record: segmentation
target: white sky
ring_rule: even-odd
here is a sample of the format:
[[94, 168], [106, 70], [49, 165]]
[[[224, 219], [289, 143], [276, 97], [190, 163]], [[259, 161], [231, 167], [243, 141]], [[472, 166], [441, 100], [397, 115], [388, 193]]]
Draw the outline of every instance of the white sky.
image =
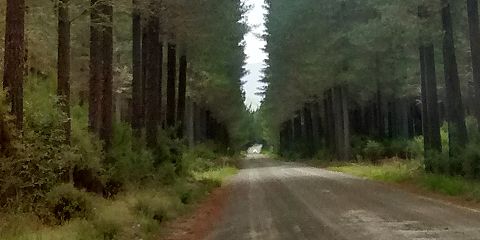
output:
[[265, 32], [265, 17], [266, 11], [264, 8], [264, 0], [242, 0], [249, 5], [252, 5], [252, 9], [246, 14], [247, 22], [251, 28], [251, 32], [246, 35], [245, 38], [246, 45], [245, 52], [247, 56], [246, 66], [245, 67], [250, 73], [241, 79], [247, 83], [243, 86], [246, 93], [246, 100], [245, 104], [255, 110], [259, 108], [262, 98], [256, 95], [258, 88], [263, 85], [258, 81], [262, 79], [262, 70], [264, 65], [264, 61], [267, 57], [267, 55], [263, 50], [266, 44], [264, 40], [258, 37], [259, 35]]

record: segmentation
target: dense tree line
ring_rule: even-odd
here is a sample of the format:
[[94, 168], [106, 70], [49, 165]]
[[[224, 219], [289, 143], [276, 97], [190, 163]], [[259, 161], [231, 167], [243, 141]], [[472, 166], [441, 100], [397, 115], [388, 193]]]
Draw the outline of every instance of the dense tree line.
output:
[[[114, 110], [128, 109], [118, 114], [124, 120], [129, 119], [138, 137], [144, 132], [149, 145], [156, 146], [159, 128], [172, 130], [172, 137], [195, 137], [184, 133], [186, 119], [214, 122], [228, 133], [226, 137], [242, 141], [239, 129], [248, 115], [243, 106], [243, 96], [240, 79], [243, 74], [243, 47], [240, 43], [247, 28], [240, 22], [243, 13], [241, 3], [229, 1], [219, 4], [212, 1], [192, 4], [187, 1], [120, 1], [92, 0], [88, 3], [74, 0], [60, 0], [51, 2], [8, 1], [2, 8], [6, 10], [5, 39], [4, 85], [18, 129], [22, 129], [22, 85], [26, 76], [34, 71], [49, 74], [53, 69], [53, 61], [57, 60], [58, 92], [63, 111], [70, 117], [71, 94], [74, 102], [89, 103], [89, 129], [100, 136], [107, 148], [111, 144]], [[71, 127], [69, 119], [65, 124], [65, 134], [68, 142]], [[40, 31], [45, 31], [45, 39], [37, 38]], [[126, 69], [128, 76], [121, 76], [119, 69]], [[53, 20], [56, 16], [58, 22], [56, 35]], [[46, 49], [39, 52], [35, 49], [43, 44]], [[208, 127], [209, 123], [193, 125], [197, 127]], [[198, 135], [199, 141], [208, 137]], [[89, 39], [84, 33], [90, 30]], [[186, 105], [193, 105], [190, 112]], [[232, 36], [225, 39], [222, 35]], [[57, 55], [53, 46], [57, 46]], [[88, 76], [90, 81], [83, 81]], [[85, 98], [88, 91], [88, 102]], [[188, 119], [189, 114], [195, 116]]]
[[[270, 128], [270, 138], [277, 142], [281, 153], [301, 152], [306, 156], [312, 156], [322, 149], [326, 149], [338, 159], [351, 159], [355, 157], [356, 139], [360, 138], [378, 141], [407, 140], [422, 135], [424, 140], [425, 166], [427, 171], [439, 171], [455, 174], [464, 174], [479, 167], [472, 159], [464, 159], [464, 153], [467, 145], [476, 144], [476, 135], [478, 130], [467, 132], [466, 116], [478, 116], [478, 60], [479, 56], [478, 47], [479, 30], [477, 1], [378, 1], [374, 0], [364, 1], [281, 1], [268, 1], [269, 14], [267, 19], [266, 50], [270, 57], [264, 80], [268, 85], [265, 91], [265, 100], [261, 110], [264, 121], [273, 124]], [[442, 143], [441, 126], [445, 120], [448, 127], [448, 144]], [[447, 163], [439, 167], [442, 150], [448, 157]]]
[[187, 148], [209, 146], [210, 151], [234, 153], [246, 143], [254, 130], [250, 127], [251, 115], [244, 105], [241, 79], [244, 74], [244, 55], [243, 36], [248, 29], [242, 20], [246, 7], [236, 0], [219, 1], [121, 0], [57, 0], [53, 1], [9, 0], [0, 2], [0, 15], [7, 17], [0, 19], [0, 38], [6, 43], [0, 45], [0, 72], [4, 76], [0, 98], [0, 208], [17, 196], [28, 196], [25, 201], [38, 202], [49, 191], [62, 182], [73, 182], [77, 187], [110, 195], [105, 189], [118, 188], [118, 183], [131, 184], [124, 181], [144, 181], [171, 170], [175, 175], [180, 175], [185, 167], [181, 161]]

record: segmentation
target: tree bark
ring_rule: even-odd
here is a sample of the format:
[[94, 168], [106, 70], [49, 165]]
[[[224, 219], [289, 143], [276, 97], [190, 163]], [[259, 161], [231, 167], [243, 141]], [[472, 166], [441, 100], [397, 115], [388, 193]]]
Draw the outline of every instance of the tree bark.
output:
[[[385, 125], [383, 101], [383, 97], [382, 95], [380, 79], [377, 78], [377, 82], [376, 101], [375, 107], [376, 109], [375, 113], [376, 115], [377, 137], [382, 140], [385, 136]], [[378, 67], [378, 62], [377, 65]]]
[[312, 115], [312, 104], [307, 102], [304, 106], [303, 113], [305, 129], [305, 138], [307, 149], [307, 153], [309, 157], [313, 156], [315, 153], [315, 148], [314, 137]]
[[66, 118], [64, 123], [65, 139], [68, 144], [70, 143], [71, 130], [70, 107], [70, 72], [71, 52], [71, 48], [70, 44], [71, 40], [71, 33], [70, 29], [71, 29], [69, 13], [69, 0], [60, 0], [58, 4], [58, 48], [57, 71], [58, 82], [57, 85], [57, 94], [59, 97], [60, 102], [60, 107], [65, 115]]
[[91, 10], [90, 37], [90, 70], [89, 93], [89, 127], [90, 131], [99, 134], [101, 125], [101, 105], [103, 88], [102, 79], [103, 64], [102, 59], [102, 32], [100, 12], [98, 0], [91, 0]]
[[321, 138], [322, 126], [322, 122], [319, 111], [320, 111], [320, 107], [317, 99], [312, 103], [311, 107], [312, 117], [312, 123], [313, 139], [313, 143], [315, 151], [319, 149], [321, 146]]
[[147, 92], [146, 87], [148, 71], [148, 61], [149, 49], [150, 51], [148, 32], [149, 32], [148, 28], [148, 24], [144, 24], [142, 28], [142, 60], [142, 79], [141, 83], [142, 97], [141, 102], [142, 100], [142, 112], [141, 127], [144, 128], [146, 127], [146, 108]]
[[167, 97], [167, 127], [171, 128], [175, 127], [176, 98], [176, 45], [172, 43], [168, 43], [168, 66]]
[[442, 151], [442, 147], [440, 131], [441, 123], [440, 124], [437, 90], [437, 82], [435, 60], [435, 52], [433, 44], [428, 44], [425, 48], [425, 53], [426, 81], [426, 88], [427, 117], [429, 127], [428, 130], [429, 132], [430, 150], [434, 150], [440, 152]]
[[147, 44], [149, 49], [146, 58], [146, 71], [145, 96], [146, 94], [145, 103], [146, 127], [146, 135], [147, 145], [151, 148], [157, 147], [157, 138], [159, 123], [159, 112], [162, 109], [158, 106], [159, 100], [159, 85], [161, 57], [159, 54], [161, 47], [161, 43], [159, 40], [159, 17], [154, 15], [149, 17], [148, 23]]
[[104, 142], [106, 150], [109, 150], [111, 146], [113, 127], [113, 62], [113, 3], [111, 0], [105, 2], [103, 8], [103, 14], [105, 19], [103, 39], [102, 42], [103, 74], [103, 98], [101, 103], [102, 113], [102, 119], [101, 130], [100, 134], [101, 138]]
[[0, 110], [0, 156], [5, 157], [10, 157], [13, 153], [12, 140], [10, 131], [7, 125], [7, 122], [5, 118], [6, 114], [1, 108]]
[[342, 99], [343, 119], [343, 128], [344, 144], [343, 159], [346, 160], [350, 160], [351, 156], [351, 140], [350, 125], [349, 108], [348, 97], [348, 93], [346, 87], [342, 87]]
[[4, 65], [4, 71], [3, 86], [7, 93], [7, 99], [11, 106], [11, 113], [15, 118], [15, 125], [20, 131], [23, 127], [23, 88], [25, 61], [26, 44], [25, 41], [25, 12], [26, 8], [25, 4], [25, 0], [7, 0], [6, 15], [5, 40]]
[[194, 105], [190, 97], [186, 100], [187, 104], [186, 110], [187, 108], [186, 115], [186, 125], [185, 130], [187, 135], [188, 145], [191, 148], [193, 148], [195, 142], [194, 135]]
[[329, 89], [325, 94], [324, 105], [324, 109], [325, 129], [325, 143], [327, 147], [332, 153], [335, 152], [335, 123], [333, 107], [333, 90]]
[[[447, 101], [447, 105], [446, 109], [449, 126], [449, 144], [450, 156], [456, 156], [461, 153], [467, 142], [467, 132], [465, 122], [465, 116], [460, 87], [460, 81], [458, 73], [458, 69], [455, 51], [454, 36], [450, 4], [448, 0], [442, 0], [443, 5], [442, 10], [442, 24], [444, 32], [443, 46], [445, 81]], [[458, 169], [450, 169], [457, 173]], [[451, 166], [454, 168], [459, 168], [459, 166]]]
[[143, 74], [142, 65], [145, 63], [142, 63], [142, 31], [141, 16], [140, 11], [138, 8], [139, 0], [133, 0], [132, 32], [133, 38], [132, 52], [133, 68], [132, 91], [132, 99], [133, 117], [131, 123], [134, 134], [137, 138], [141, 136], [141, 130], [143, 126], [144, 113], [144, 109]]
[[179, 69], [179, 78], [178, 95], [177, 114], [178, 128], [177, 135], [179, 138], [183, 138], [184, 134], [185, 111], [186, 92], [187, 82], [187, 57], [184, 53], [180, 58]]
[[336, 156], [338, 160], [346, 160], [344, 153], [345, 147], [344, 127], [343, 110], [343, 100], [342, 91], [341, 87], [335, 87], [333, 90], [333, 99], [332, 103], [333, 107], [333, 113], [335, 137], [335, 150]]
[[[467, 0], [467, 9], [468, 15], [469, 31], [471, 51], [472, 64], [474, 89], [475, 89], [475, 99], [478, 104], [480, 101], [480, 25], [478, 7], [478, 0]], [[478, 128], [480, 129], [480, 106], [477, 104], [472, 104], [474, 113], [476, 117], [477, 121]]]
[[303, 140], [302, 129], [301, 114], [300, 112], [296, 112], [295, 116], [293, 120], [293, 132], [294, 140], [297, 144], [301, 141]]
[[[425, 48], [423, 45], [419, 47], [420, 71], [421, 79], [421, 90], [422, 112], [422, 129], [424, 140], [424, 149], [425, 155], [430, 149], [431, 144], [430, 135], [430, 124], [428, 112], [428, 108], [426, 82], [426, 69]], [[431, 166], [426, 166], [427, 170], [431, 168]]]

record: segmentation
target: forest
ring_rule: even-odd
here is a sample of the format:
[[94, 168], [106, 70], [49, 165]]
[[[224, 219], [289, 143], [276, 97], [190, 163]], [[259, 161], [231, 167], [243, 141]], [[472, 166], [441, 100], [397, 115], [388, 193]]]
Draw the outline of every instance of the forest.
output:
[[[351, 239], [370, 240], [392, 235], [400, 239], [460, 239], [458, 234], [476, 239], [480, 238], [478, 210], [451, 207], [456, 204], [478, 209], [480, 201], [480, 26], [478, 0], [294, 0], [6, 0], [0, 2], [0, 158], [0, 240], [112, 240], [151, 239], [180, 240], [219, 239]], [[257, 111], [246, 105], [245, 76], [249, 74], [246, 34], [254, 32], [246, 17], [253, 8], [248, 2], [258, 2], [265, 11], [265, 32], [257, 37], [267, 43], [262, 50], [267, 54], [258, 90], [263, 99]], [[396, 188], [447, 201], [446, 205], [396, 192]], [[452, 219], [457, 225], [449, 225], [440, 219]], [[374, 180], [394, 185], [376, 186]], [[410, 229], [393, 229], [395, 223]]]
[[265, 123], [268, 122], [268, 138], [276, 144], [279, 153], [285, 156], [306, 157], [315, 156], [346, 161], [359, 159], [375, 161], [396, 156], [405, 159], [422, 159], [426, 172], [475, 178], [480, 177], [479, 127], [480, 97], [480, 31], [478, 16], [478, 4], [476, 0], [458, 1], [315, 1], [303, 0], [299, 1], [269, 1], [266, 38], [269, 57], [264, 79], [268, 86], [264, 91], [265, 99], [260, 111]]
[[[245, 108], [241, 79], [245, 72], [242, 40], [249, 27], [241, 20], [247, 8], [240, 1], [117, 0], [9, 0], [0, 2], [0, 45], [0, 74], [3, 78], [0, 101], [0, 239], [148, 239], [156, 236], [160, 224], [185, 212], [190, 206], [220, 184], [223, 176], [233, 174], [239, 150], [249, 141], [251, 113]], [[51, 229], [44, 226], [60, 226]]]

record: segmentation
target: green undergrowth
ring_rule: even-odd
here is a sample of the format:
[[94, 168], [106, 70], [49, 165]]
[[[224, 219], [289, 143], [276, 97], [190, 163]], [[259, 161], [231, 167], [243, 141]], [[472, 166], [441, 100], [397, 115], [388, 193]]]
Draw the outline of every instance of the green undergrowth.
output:
[[75, 217], [59, 225], [44, 223], [36, 214], [22, 213], [4, 213], [0, 215], [0, 239], [5, 240], [106, 240], [157, 239], [162, 232], [164, 223], [189, 212], [193, 208], [195, 203], [204, 198], [214, 189], [220, 186], [229, 177], [237, 172], [236, 167], [222, 166], [203, 171], [194, 172], [192, 177], [178, 178], [173, 184], [156, 186], [152, 184], [148, 186], [131, 188], [119, 194], [114, 199], [105, 199], [98, 195], [83, 193], [82, 199], [90, 204], [88, 211], [85, 215]]
[[379, 164], [363, 163], [353, 163], [327, 167], [327, 169], [334, 171], [341, 172], [373, 180], [390, 183], [405, 184], [403, 183], [411, 184], [423, 190], [461, 198], [470, 201], [480, 202], [480, 182], [476, 180], [472, 180], [458, 176], [452, 176], [437, 174], [424, 173], [422, 163], [417, 160], [392, 160], [390, 161], [386, 161]]
[[[215, 188], [220, 186], [230, 176], [236, 173], [239, 156], [226, 156], [222, 148], [214, 143], [203, 143], [191, 148], [186, 147], [182, 140], [168, 138], [166, 132], [159, 133], [159, 145], [148, 149], [142, 139], [135, 139], [129, 124], [116, 121], [113, 127], [112, 145], [108, 153], [103, 152], [102, 142], [93, 134], [88, 131], [88, 114], [86, 106], [72, 100], [71, 116], [72, 128], [70, 145], [66, 144], [63, 127], [67, 118], [58, 108], [58, 100], [55, 96], [55, 82], [53, 78], [31, 77], [25, 87], [25, 124], [23, 134], [12, 131], [12, 153], [8, 156], [0, 156], [0, 240], [118, 240], [157, 239], [165, 223], [189, 211]], [[4, 94], [0, 91], [0, 111], [5, 107], [2, 100]]]

